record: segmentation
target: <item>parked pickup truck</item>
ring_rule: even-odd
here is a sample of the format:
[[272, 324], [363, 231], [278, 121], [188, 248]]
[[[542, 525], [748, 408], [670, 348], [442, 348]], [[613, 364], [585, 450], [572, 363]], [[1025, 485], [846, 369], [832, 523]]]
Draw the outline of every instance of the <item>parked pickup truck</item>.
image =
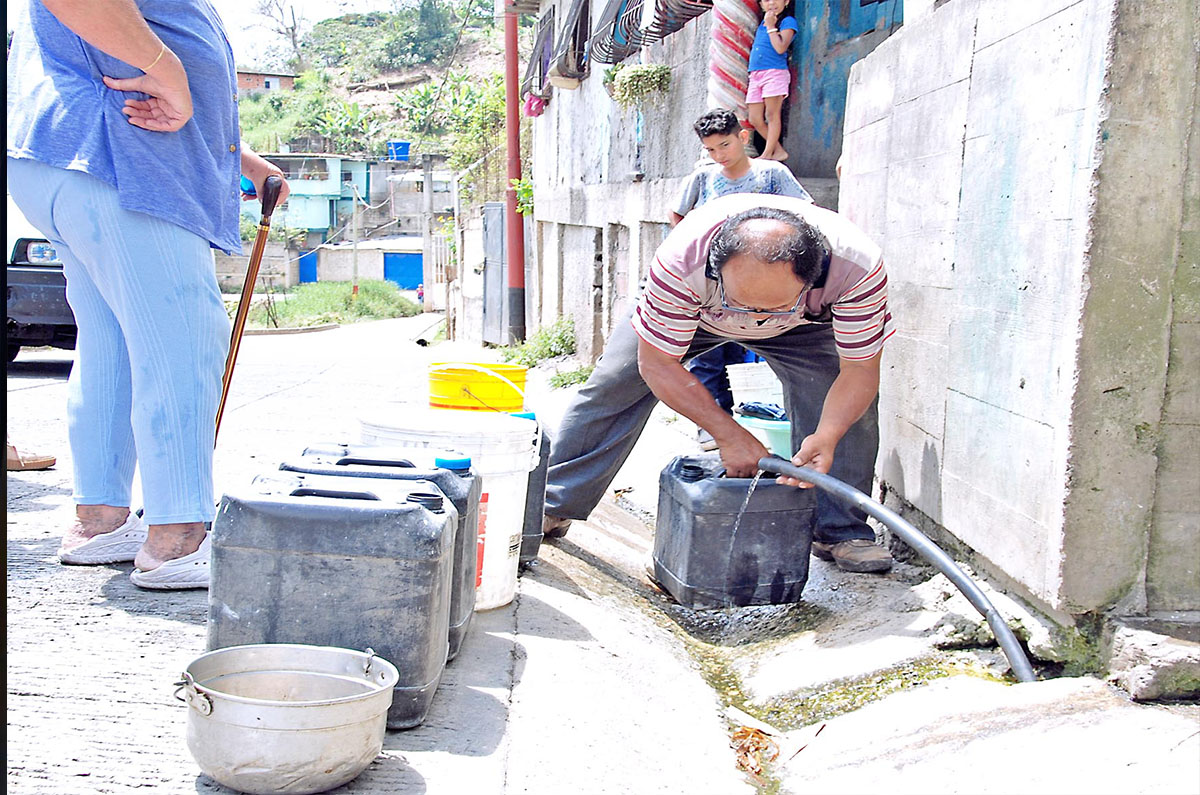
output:
[[6, 222], [9, 257], [6, 272], [7, 311], [6, 332], [7, 361], [13, 361], [23, 346], [50, 346], [67, 349], [75, 349], [76, 329], [75, 319], [66, 299], [66, 283], [62, 266], [52, 245], [26, 219], [11, 198], [7, 196], [7, 215]]

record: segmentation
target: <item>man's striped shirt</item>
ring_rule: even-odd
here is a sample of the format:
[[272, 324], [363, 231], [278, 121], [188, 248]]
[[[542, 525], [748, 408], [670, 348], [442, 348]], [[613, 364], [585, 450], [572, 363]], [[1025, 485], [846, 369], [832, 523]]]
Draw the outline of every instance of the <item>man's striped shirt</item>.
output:
[[[688, 213], [657, 250], [645, 287], [633, 315], [633, 326], [641, 339], [673, 357], [683, 358], [698, 327], [730, 339], [768, 339], [807, 322], [832, 322], [839, 357], [851, 360], [869, 359], [881, 351], [884, 342], [894, 331], [887, 305], [887, 280], [880, 248], [851, 221], [833, 212], [793, 197], [753, 194], [734, 194], [712, 200]], [[790, 315], [762, 317], [724, 311], [717, 282], [706, 275], [709, 244], [718, 227], [730, 216], [755, 207], [776, 207], [799, 215], [823, 234], [830, 245], [832, 255], [823, 284], [808, 291], [801, 311]]]

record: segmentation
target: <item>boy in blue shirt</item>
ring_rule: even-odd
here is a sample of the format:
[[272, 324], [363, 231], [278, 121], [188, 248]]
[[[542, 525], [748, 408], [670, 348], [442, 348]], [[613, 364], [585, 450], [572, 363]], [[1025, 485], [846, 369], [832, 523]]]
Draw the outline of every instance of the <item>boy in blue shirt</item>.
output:
[[[749, 158], [746, 152], [749, 134], [732, 111], [719, 108], [703, 114], [693, 125], [705, 151], [714, 163], [698, 167], [684, 182], [674, 210], [669, 213], [673, 227], [691, 210], [717, 197], [735, 193], [760, 193], [792, 196], [811, 202], [812, 198], [787, 168], [780, 163], [767, 160]], [[689, 363], [688, 369], [707, 389], [726, 412], [732, 413], [733, 399], [725, 366], [746, 361], [746, 349], [731, 341], [696, 357]], [[704, 449], [715, 449], [715, 444], [707, 431], [700, 431], [700, 442]]]
[[767, 160], [785, 161], [789, 155], [780, 143], [782, 127], [782, 105], [790, 90], [791, 75], [788, 66], [788, 50], [799, 28], [794, 17], [784, 15], [785, 0], [759, 0], [765, 17], [757, 29], [749, 59], [749, 80], [746, 100], [751, 124], [766, 142], [760, 157]]

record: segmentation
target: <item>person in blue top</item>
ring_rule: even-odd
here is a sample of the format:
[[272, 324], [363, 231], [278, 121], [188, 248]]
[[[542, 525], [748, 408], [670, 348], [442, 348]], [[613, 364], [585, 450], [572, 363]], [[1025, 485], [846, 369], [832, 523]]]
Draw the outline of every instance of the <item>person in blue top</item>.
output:
[[759, 0], [764, 17], [756, 32], [749, 58], [749, 80], [746, 100], [751, 124], [765, 141], [764, 150], [759, 154], [762, 159], [782, 161], [789, 157], [781, 143], [783, 102], [790, 92], [791, 75], [788, 66], [788, 50], [798, 29], [795, 18], [784, 14], [785, 0]]
[[[216, 415], [230, 328], [215, 276], [211, 248], [239, 252], [239, 177], [244, 174], [260, 193], [267, 176], [282, 172], [239, 142], [235, 61], [218, 14], [206, 0], [25, 0], [14, 28], [8, 63], [7, 169], [9, 193], [26, 216], [53, 244], [64, 263], [68, 296], [78, 327], [76, 357], [69, 380], [68, 421], [77, 520], [64, 534], [58, 558], [71, 565], [133, 562], [132, 583], [151, 590], [208, 587], [209, 544], [204, 526], [215, 514], [212, 464]], [[141, 477], [144, 516], [130, 510], [135, 466]], [[286, 180], [279, 201], [287, 200]]]

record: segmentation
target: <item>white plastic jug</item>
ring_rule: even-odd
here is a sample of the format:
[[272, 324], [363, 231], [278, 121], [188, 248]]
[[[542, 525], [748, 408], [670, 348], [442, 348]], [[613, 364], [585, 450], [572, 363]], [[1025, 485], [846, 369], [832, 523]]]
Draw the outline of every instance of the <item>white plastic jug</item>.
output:
[[363, 442], [367, 444], [403, 445], [454, 449], [469, 455], [482, 480], [482, 492], [479, 511], [479, 562], [477, 579], [476, 610], [486, 610], [509, 604], [515, 596], [529, 472], [536, 467], [538, 459], [538, 426], [534, 420], [489, 412], [434, 410], [411, 404], [392, 404], [360, 419]]

